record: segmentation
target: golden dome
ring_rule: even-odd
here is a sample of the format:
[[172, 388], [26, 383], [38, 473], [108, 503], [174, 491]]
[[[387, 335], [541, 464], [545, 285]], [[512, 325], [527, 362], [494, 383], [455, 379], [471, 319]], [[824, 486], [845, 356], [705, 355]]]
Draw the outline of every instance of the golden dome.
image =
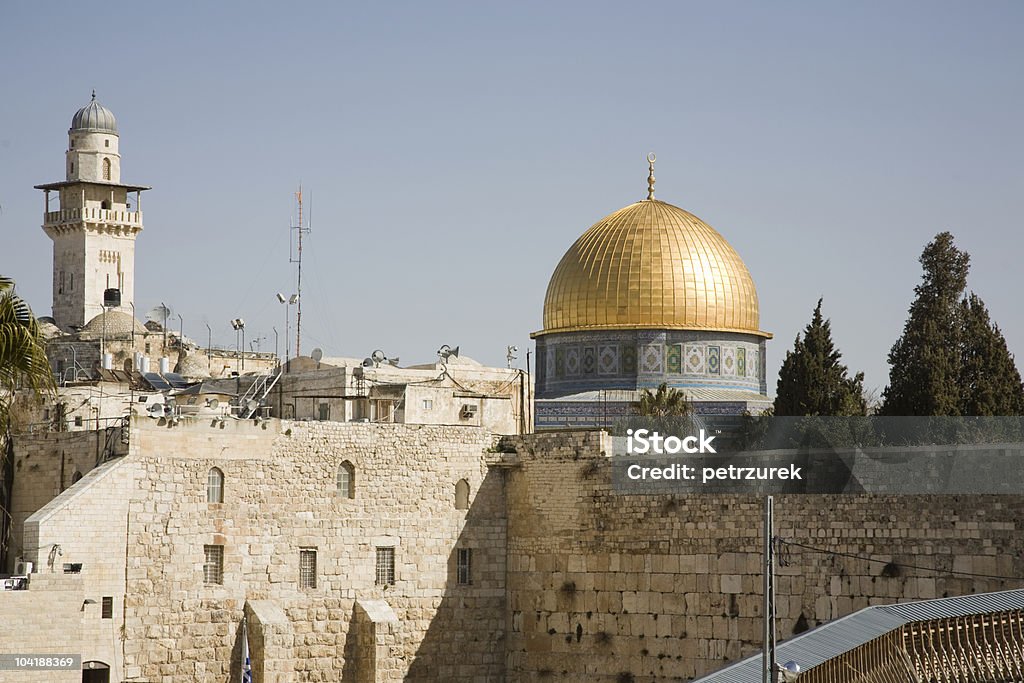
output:
[[585, 330], [629, 329], [672, 329], [740, 332], [772, 337], [759, 329], [759, 307], [755, 285], [742, 259], [720, 234], [697, 217], [677, 207], [651, 198], [622, 208], [594, 224], [568, 249], [551, 277], [544, 304], [544, 329], [534, 335]]

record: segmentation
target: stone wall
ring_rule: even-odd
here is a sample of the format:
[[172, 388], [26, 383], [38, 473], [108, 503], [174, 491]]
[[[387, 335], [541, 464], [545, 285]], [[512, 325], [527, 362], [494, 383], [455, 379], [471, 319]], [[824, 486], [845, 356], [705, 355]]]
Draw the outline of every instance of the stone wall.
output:
[[[573, 432], [504, 440], [519, 452], [508, 455], [508, 680], [623, 681], [670, 681], [701, 675], [759, 649], [761, 637], [762, 500], [751, 496], [618, 495], [611, 491], [608, 438], [601, 432]], [[783, 539], [833, 552], [826, 554], [784, 544], [777, 581], [778, 635], [780, 639], [869, 605], [1019, 587], [1022, 582], [953, 573], [1024, 576], [1024, 498], [999, 496], [841, 497], [789, 495], [775, 498], [776, 534]], [[871, 557], [873, 562], [833, 553]]]
[[[133, 424], [131, 453], [116, 466], [135, 470], [127, 511], [127, 544], [122, 537], [120, 551], [128, 550], [124, 680], [224, 681], [237, 674], [241, 647], [239, 626], [247, 600], [256, 607], [249, 630], [254, 665], [283, 682], [357, 680], [359, 637], [353, 625], [356, 600], [381, 601], [399, 618], [386, 635], [377, 627], [374, 645], [376, 680], [501, 680], [503, 668], [505, 545], [504, 501], [501, 474], [486, 467], [493, 438], [479, 429], [461, 427], [228, 421], [224, 427], [200, 421], [169, 427], [144, 418]], [[204, 585], [204, 545], [224, 546], [223, 584]], [[376, 548], [395, 548], [395, 582], [390, 587], [376, 584]], [[299, 549], [316, 549], [317, 577], [315, 589], [299, 586]], [[345, 460], [355, 467], [355, 499], [340, 496], [336, 487], [338, 467]], [[207, 477], [212, 466], [222, 470], [225, 479], [223, 503], [207, 503]], [[458, 547], [472, 548], [472, 585], [456, 584]], [[292, 632], [282, 637], [279, 622], [270, 629], [257, 616], [278, 610], [285, 615]], [[467, 479], [471, 492], [469, 510], [455, 508], [455, 483]]]

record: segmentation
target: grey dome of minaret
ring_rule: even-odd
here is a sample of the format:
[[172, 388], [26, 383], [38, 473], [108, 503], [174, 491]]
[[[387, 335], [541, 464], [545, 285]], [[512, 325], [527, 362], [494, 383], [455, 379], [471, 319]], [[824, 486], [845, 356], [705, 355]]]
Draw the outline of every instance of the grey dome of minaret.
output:
[[89, 104], [77, 111], [73, 117], [70, 131], [111, 133], [117, 136], [117, 126], [116, 119], [113, 113], [96, 101], [95, 89], [92, 94], [92, 99]]

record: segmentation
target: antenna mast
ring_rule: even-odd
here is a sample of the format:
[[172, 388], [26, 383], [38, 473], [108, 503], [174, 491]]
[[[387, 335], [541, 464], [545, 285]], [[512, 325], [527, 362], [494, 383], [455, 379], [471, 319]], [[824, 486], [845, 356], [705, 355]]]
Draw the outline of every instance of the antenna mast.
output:
[[296, 335], [296, 349], [295, 353], [297, 357], [301, 355], [301, 329], [302, 295], [301, 289], [302, 277], [302, 256], [303, 234], [309, 232], [310, 228], [303, 225], [303, 205], [302, 190], [301, 183], [298, 190], [295, 194], [297, 200], [298, 210], [298, 218], [297, 225], [291, 229], [297, 230], [297, 258], [290, 258], [290, 262], [297, 264], [297, 290], [296, 288], [297, 300]]

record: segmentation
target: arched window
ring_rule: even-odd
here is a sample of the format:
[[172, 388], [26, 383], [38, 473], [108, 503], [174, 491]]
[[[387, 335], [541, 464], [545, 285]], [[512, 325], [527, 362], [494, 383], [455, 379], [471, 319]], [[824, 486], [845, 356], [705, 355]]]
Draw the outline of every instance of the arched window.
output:
[[104, 158], [102, 164], [102, 176], [104, 180], [111, 180], [111, 163], [109, 158]]
[[110, 202], [108, 200], [104, 200], [102, 201], [101, 202], [101, 209], [108, 210], [111, 208]]
[[82, 479], [83, 475], [81, 472], [76, 470], [73, 474], [71, 479], [71, 483], [74, 484], [78, 482], [78, 481]]
[[458, 510], [467, 510], [469, 507], [470, 485], [466, 479], [460, 479], [455, 486], [455, 508]]
[[209, 470], [207, 482], [207, 503], [223, 503], [223, 494], [224, 476], [221, 470], [215, 467]]
[[337, 494], [339, 497], [353, 499], [355, 498], [355, 469], [352, 463], [348, 461], [344, 461], [339, 466], [337, 473]]

